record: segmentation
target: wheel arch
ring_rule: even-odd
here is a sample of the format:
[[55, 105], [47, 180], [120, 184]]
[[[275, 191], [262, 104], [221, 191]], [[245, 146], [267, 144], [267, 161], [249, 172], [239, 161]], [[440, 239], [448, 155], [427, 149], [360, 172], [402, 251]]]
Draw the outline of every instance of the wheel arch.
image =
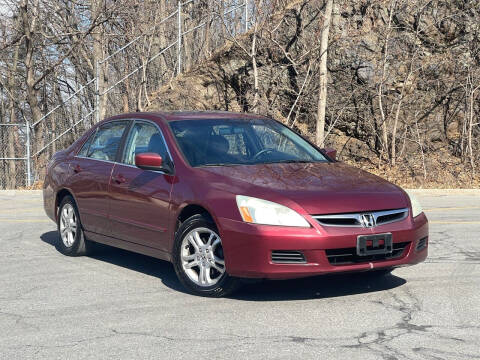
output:
[[175, 233], [174, 231], [175, 235], [182, 223], [192, 216], [199, 214], [203, 214], [209, 217], [212, 222], [216, 224], [214, 217], [208, 209], [201, 205], [191, 203], [193, 204], [188, 204], [181, 209], [176, 218], [175, 227]]
[[77, 206], [77, 212], [78, 210], [78, 204], [73, 194], [70, 189], [65, 188], [61, 188], [63, 189], [58, 190], [55, 197], [55, 210], [54, 208], [55, 213], [55, 217], [58, 222], [58, 213], [59, 207], [63, 199], [67, 196], [71, 196]]

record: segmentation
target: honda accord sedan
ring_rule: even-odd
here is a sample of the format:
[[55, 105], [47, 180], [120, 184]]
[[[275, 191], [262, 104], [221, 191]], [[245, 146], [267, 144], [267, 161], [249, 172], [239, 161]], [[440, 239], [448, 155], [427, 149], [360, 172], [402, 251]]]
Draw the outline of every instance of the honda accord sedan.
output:
[[427, 219], [415, 197], [383, 179], [335, 160], [335, 150], [320, 149], [281, 123], [266, 117], [226, 112], [161, 112], [125, 114], [106, 119], [94, 126], [68, 148], [55, 154], [49, 163], [43, 189], [45, 212], [57, 223], [59, 235], [58, 248], [64, 255], [75, 256], [86, 254], [95, 242], [106, 244], [172, 262], [179, 280], [190, 292], [206, 296], [223, 296], [235, 290], [244, 279], [285, 279], [344, 272], [370, 272], [381, 275], [397, 267], [417, 264], [427, 257], [428, 235]]

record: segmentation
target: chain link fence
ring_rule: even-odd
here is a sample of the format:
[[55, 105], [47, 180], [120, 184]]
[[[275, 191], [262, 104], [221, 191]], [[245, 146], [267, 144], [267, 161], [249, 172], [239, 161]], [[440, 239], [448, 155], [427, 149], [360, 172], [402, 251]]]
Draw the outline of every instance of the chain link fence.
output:
[[25, 187], [29, 185], [29, 172], [27, 171], [30, 164], [27, 147], [28, 139], [28, 135], [27, 126], [24, 124], [0, 124], [0, 155], [0, 189], [13, 189]]
[[[94, 77], [86, 80], [81, 84], [75, 79], [64, 78], [77, 86], [54, 91], [52, 99], [45, 104], [43, 117], [32, 124], [0, 123], [0, 189], [13, 189], [31, 186], [44, 177], [48, 160], [54, 153], [67, 147], [86, 130], [104, 117], [124, 112], [139, 111], [148, 105], [150, 95], [169, 80], [209, 57], [215, 49], [219, 48], [229, 39], [247, 31], [255, 12], [248, 0], [227, 0], [217, 1], [216, 6], [205, 13], [192, 6], [199, 0], [189, 0], [184, 2], [178, 1], [178, 7], [163, 19], [158, 21], [149, 29], [124, 45], [120, 44], [109, 49], [110, 55], [95, 63], [96, 73]], [[161, 31], [162, 37], [151, 36], [156, 31]]]

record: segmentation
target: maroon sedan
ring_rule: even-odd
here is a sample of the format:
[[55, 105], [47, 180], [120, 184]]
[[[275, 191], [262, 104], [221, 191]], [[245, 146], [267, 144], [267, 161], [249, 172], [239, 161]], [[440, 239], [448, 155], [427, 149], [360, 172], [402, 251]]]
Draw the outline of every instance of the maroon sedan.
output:
[[427, 219], [418, 202], [399, 187], [371, 174], [335, 161], [335, 152], [319, 149], [277, 121], [261, 116], [224, 112], [173, 112], [169, 113], [138, 113], [115, 116], [97, 124], [67, 149], [56, 153], [49, 164], [44, 186], [44, 204], [47, 215], [58, 224], [59, 238], [58, 247], [63, 254], [74, 256], [85, 254], [93, 242], [99, 242], [155, 257], [172, 262], [180, 281], [193, 293], [212, 296], [221, 296], [231, 292], [239, 285], [239, 278], [288, 279], [322, 274], [358, 271], [374, 271], [378, 274], [384, 274], [397, 267], [419, 263], [427, 257], [428, 235]]

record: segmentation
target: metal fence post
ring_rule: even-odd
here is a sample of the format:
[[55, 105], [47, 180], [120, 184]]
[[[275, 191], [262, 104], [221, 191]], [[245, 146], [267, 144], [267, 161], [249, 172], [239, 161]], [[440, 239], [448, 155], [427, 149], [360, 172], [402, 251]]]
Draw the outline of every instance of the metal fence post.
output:
[[182, 34], [182, 14], [181, 16], [182, 8], [182, 4], [181, 0], [179, 0], [178, 3], [178, 11], [177, 15], [178, 21], [178, 30], [177, 51], [177, 66], [178, 64], [177, 74], [180, 74], [182, 71], [182, 58], [181, 54]]
[[248, 0], [245, 0], [245, 32], [249, 31], [248, 30]]
[[26, 155], [25, 153], [26, 161], [26, 186], [30, 186], [31, 184], [31, 160], [30, 139], [30, 125], [27, 119], [26, 121]]
[[95, 63], [95, 117], [96, 121], [94, 122], [98, 123], [100, 120], [100, 89], [99, 84], [100, 72], [100, 68], [99, 70], [100, 63], [98, 59], [97, 59]]

